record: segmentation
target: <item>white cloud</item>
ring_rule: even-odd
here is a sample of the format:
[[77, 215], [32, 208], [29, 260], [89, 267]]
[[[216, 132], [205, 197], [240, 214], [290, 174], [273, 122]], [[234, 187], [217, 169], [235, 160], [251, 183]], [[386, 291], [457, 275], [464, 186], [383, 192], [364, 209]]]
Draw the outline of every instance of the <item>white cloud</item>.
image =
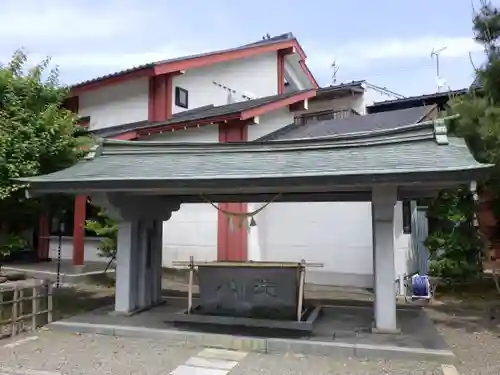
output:
[[438, 49], [444, 47], [448, 47], [440, 53], [443, 58], [452, 58], [467, 57], [469, 52], [477, 52], [482, 50], [482, 46], [474, 42], [473, 38], [467, 37], [445, 37], [424, 36], [420, 37], [403, 39], [389, 39], [373, 40], [353, 41], [346, 44], [335, 47], [327, 52], [318, 47], [316, 51], [309, 51], [310, 55], [309, 65], [318, 68], [330, 66], [331, 62], [335, 59], [341, 64], [356, 67], [360, 67], [376, 61], [403, 60], [410, 60], [424, 58], [429, 58], [433, 48]]
[[17, 1], [13, 0], [2, 0], [0, 16], [0, 38], [9, 38], [14, 40], [18, 43], [43, 41], [55, 43], [63, 41], [69, 41], [76, 42], [98, 38], [105, 38], [117, 36], [126, 33], [142, 14], [139, 10], [126, 6], [118, 6], [115, 1], [105, 2], [94, 7], [89, 7], [86, 2], [54, 0], [46, 0], [42, 1], [30, 0]]
[[[52, 62], [62, 67], [66, 67], [74, 69], [94, 68], [115, 69], [125, 69], [148, 63], [179, 56], [178, 50], [174, 47], [165, 46], [156, 50], [142, 53], [122, 53], [118, 52], [114, 53], [89, 53], [55, 54], [51, 57]], [[36, 54], [29, 54], [36, 61], [41, 60], [43, 56]]]

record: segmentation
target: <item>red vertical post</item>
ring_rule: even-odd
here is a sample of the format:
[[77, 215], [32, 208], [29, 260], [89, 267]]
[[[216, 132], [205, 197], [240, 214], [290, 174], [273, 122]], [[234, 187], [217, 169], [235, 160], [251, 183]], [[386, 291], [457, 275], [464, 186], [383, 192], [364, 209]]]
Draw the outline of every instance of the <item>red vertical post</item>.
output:
[[43, 261], [48, 260], [49, 256], [50, 231], [48, 221], [45, 215], [40, 215], [39, 219], [38, 230], [38, 235], [37, 252], [38, 260]]
[[73, 241], [73, 254], [72, 256], [73, 266], [83, 266], [84, 264], [85, 231], [86, 209], [87, 196], [78, 196], [75, 198], [74, 209], [74, 218]]
[[[245, 221], [242, 222], [243, 226], [239, 227], [240, 222], [238, 217], [233, 217], [233, 228], [230, 228], [229, 217], [221, 211], [218, 211], [217, 261], [246, 261], [248, 258], [247, 254], [248, 234]], [[229, 124], [219, 124], [219, 142], [224, 143], [228, 142], [247, 141], [248, 124], [238, 122]], [[247, 213], [247, 202], [237, 203], [219, 203], [219, 209], [227, 212], [236, 213]]]
[[148, 111], [148, 117], [149, 121], [163, 121], [168, 120], [172, 114], [173, 96], [172, 98], [173, 88], [172, 84], [173, 75], [169, 74], [165, 74], [159, 76], [151, 77], [149, 84]]

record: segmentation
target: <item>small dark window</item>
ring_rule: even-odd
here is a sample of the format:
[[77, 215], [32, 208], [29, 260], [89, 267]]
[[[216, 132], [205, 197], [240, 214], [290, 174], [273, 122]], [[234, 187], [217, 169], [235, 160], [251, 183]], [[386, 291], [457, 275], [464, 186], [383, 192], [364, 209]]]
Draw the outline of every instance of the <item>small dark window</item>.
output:
[[188, 92], [187, 90], [180, 87], [175, 87], [175, 105], [184, 108], [188, 109]]
[[402, 213], [403, 229], [403, 233], [407, 234], [411, 234], [412, 228], [412, 218], [411, 205], [411, 201], [407, 200], [402, 202]]

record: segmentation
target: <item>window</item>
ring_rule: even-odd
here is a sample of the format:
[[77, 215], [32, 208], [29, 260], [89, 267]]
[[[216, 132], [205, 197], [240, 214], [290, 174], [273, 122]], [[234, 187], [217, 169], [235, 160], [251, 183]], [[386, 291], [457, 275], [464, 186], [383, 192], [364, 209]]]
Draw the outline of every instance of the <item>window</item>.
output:
[[187, 90], [180, 87], [175, 87], [175, 105], [184, 108], [188, 109], [188, 92]]

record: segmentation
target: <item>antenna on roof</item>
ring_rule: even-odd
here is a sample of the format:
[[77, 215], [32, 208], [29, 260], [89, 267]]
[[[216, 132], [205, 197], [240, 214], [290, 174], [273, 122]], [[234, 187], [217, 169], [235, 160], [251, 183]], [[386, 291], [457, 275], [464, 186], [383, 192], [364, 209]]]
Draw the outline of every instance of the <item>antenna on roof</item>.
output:
[[337, 74], [340, 68], [337, 63], [336, 60], [334, 60], [331, 65], [332, 69], [333, 69], [332, 80], [332, 85], [336, 85], [337, 79]]
[[441, 51], [442, 52], [448, 48], [449, 47], [445, 46], [441, 48], [436, 50], [437, 49], [433, 48], [430, 55], [431, 59], [435, 58], [436, 64], [436, 73], [437, 87], [437, 91], [440, 92], [441, 88], [442, 87], [446, 85], [445, 80], [441, 77], [440, 72], [440, 64], [439, 59]]

